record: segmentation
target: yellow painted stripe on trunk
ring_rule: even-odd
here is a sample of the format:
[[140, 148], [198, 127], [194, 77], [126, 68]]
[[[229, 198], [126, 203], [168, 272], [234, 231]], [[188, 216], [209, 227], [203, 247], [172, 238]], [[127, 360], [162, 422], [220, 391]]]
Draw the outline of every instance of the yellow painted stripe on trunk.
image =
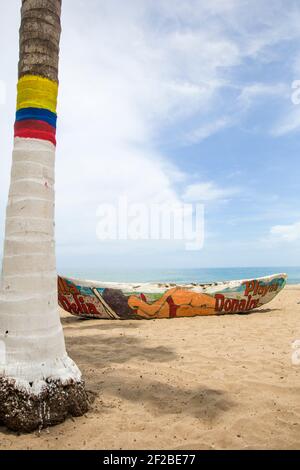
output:
[[19, 79], [17, 87], [18, 92], [17, 95], [17, 111], [26, 108], [38, 108], [50, 110], [52, 112], [56, 114], [58, 87], [58, 83], [43, 77], [30, 75], [26, 75]]

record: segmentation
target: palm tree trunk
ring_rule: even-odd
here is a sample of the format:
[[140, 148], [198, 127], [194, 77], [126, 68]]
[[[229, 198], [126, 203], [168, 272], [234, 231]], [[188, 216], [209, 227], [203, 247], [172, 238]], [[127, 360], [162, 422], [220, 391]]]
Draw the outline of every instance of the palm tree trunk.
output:
[[87, 397], [79, 369], [67, 355], [58, 311], [54, 232], [54, 180], [56, 113], [56, 106], [58, 87], [58, 61], [59, 53], [61, 0], [22, 0], [20, 38], [20, 50], [17, 107], [11, 179], [6, 216], [6, 225], [0, 297], [0, 422], [16, 431], [29, 431], [63, 421], [68, 413], [78, 417], [87, 411]]

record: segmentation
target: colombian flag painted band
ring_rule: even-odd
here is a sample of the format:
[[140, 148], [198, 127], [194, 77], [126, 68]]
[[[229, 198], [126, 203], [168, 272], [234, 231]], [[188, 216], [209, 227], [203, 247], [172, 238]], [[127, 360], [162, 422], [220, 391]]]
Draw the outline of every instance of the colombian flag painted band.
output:
[[48, 110], [44, 109], [34, 108], [26, 108], [20, 110], [16, 112], [16, 122], [27, 120], [37, 120], [46, 122], [55, 128], [56, 128], [57, 119], [57, 115]]
[[58, 83], [48, 79], [38, 76], [26, 75], [19, 79], [17, 87], [18, 92], [17, 95], [17, 110], [28, 108], [37, 108], [46, 109], [56, 114], [58, 87]]
[[31, 75], [26, 75], [19, 79], [17, 87], [18, 91], [17, 98], [17, 104], [16, 119], [14, 129], [14, 137], [46, 140], [56, 145], [56, 127], [57, 117], [56, 112], [58, 88], [58, 83], [43, 77]]

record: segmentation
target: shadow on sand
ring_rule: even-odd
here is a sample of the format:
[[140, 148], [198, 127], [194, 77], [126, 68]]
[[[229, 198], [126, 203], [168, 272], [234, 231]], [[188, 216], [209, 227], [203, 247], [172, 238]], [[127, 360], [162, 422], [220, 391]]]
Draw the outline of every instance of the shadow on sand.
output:
[[193, 389], [188, 389], [183, 386], [174, 385], [157, 381], [142, 380], [138, 381], [130, 380], [126, 380], [126, 382], [118, 383], [119, 387], [117, 389], [112, 376], [106, 378], [102, 385], [104, 391], [113, 392], [122, 399], [143, 406], [154, 415], [167, 414], [188, 415], [203, 421], [212, 421], [235, 406], [234, 402], [229, 397], [227, 392], [203, 386], [199, 386]]
[[65, 318], [65, 317], [60, 319], [64, 329], [65, 330], [78, 328], [78, 331], [93, 329], [102, 330], [127, 329], [131, 329], [138, 328], [138, 320], [136, 323], [132, 323], [132, 320], [114, 320], [116, 321], [108, 320], [82, 319], [74, 317], [69, 318], [69, 317]]
[[266, 309], [260, 308], [259, 308], [246, 312], [235, 313], [235, 315], [241, 315], [248, 316], [261, 313], [268, 313], [280, 311], [280, 309], [276, 308], [264, 308]]
[[[171, 375], [163, 373], [164, 380], [157, 380], [154, 376], [156, 363], [170, 363], [174, 373], [178, 356], [175, 350], [162, 344], [156, 347], [147, 347], [142, 339], [124, 335], [111, 337], [94, 335], [88, 336], [67, 337], [67, 345], [71, 356], [79, 365], [87, 380], [87, 386], [90, 396], [94, 413], [109, 413], [114, 405], [110, 404], [114, 398], [129, 401], [140, 406], [144, 406], [152, 414], [174, 414], [189, 415], [201, 420], [212, 421], [235, 405], [226, 391], [210, 388], [203, 385], [191, 389], [189, 384], [172, 384]], [[134, 367], [124, 367], [118, 376], [114, 369], [114, 364], [124, 364], [135, 359]], [[142, 372], [145, 361], [151, 363], [151, 374]], [[141, 363], [140, 372], [136, 366], [136, 359]], [[180, 369], [178, 369], [177, 382], [180, 377]]]
[[[130, 336], [120, 333], [120, 336], [108, 337], [110, 336], [91, 335], [71, 337], [66, 338], [67, 347], [74, 360], [79, 362], [85, 366], [94, 366], [102, 368], [116, 364], [123, 364], [133, 359], [148, 361], [153, 363], [158, 362], [166, 362], [173, 361], [177, 358], [177, 354], [173, 349], [163, 345], [155, 347], [149, 347], [145, 346], [143, 339]], [[103, 325], [97, 328], [101, 330]], [[92, 329], [95, 328], [93, 324]]]

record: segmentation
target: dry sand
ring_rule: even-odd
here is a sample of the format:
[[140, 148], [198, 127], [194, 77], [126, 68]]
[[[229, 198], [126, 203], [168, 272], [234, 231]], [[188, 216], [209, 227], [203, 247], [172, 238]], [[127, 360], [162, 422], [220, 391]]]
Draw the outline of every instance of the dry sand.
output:
[[75, 420], [68, 419], [65, 423], [38, 433], [19, 436], [0, 427], [0, 449], [300, 449], [300, 367], [291, 365], [291, 343], [300, 336], [300, 285], [288, 287], [265, 308], [248, 315], [235, 315], [144, 321], [130, 321], [80, 320], [62, 311], [62, 319], [69, 353], [81, 368], [93, 403], [88, 414]]

